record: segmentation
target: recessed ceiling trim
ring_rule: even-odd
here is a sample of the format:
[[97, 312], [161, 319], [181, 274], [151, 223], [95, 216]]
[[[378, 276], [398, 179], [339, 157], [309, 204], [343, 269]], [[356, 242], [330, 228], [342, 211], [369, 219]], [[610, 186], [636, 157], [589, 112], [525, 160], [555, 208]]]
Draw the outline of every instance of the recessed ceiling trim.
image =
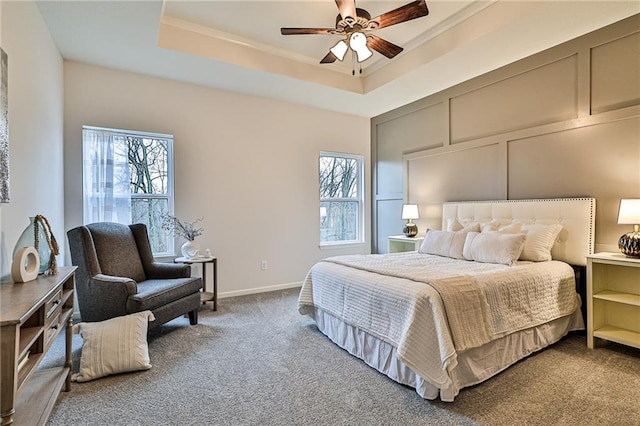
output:
[[363, 95], [362, 80], [335, 70], [335, 69], [324, 68], [266, 52], [255, 46], [257, 43], [247, 43], [237, 40], [221, 38], [216, 35], [210, 35], [208, 31], [194, 30], [192, 24], [184, 25], [184, 21], [163, 17], [159, 25], [157, 43], [159, 47], [251, 68], [317, 83]]
[[491, 33], [530, 13], [535, 9], [541, 7], [542, 2], [512, 2], [498, 1], [492, 3], [492, 7], [477, 11], [452, 27], [447, 32], [442, 32], [381, 68], [367, 75], [364, 79], [364, 92], [367, 93], [410, 72], [414, 72], [435, 61], [453, 53], [460, 47], [474, 43]]
[[412, 40], [404, 44], [405, 51], [411, 50], [425, 43], [439, 35], [453, 28], [457, 25], [470, 18], [484, 9], [498, 2], [500, 0], [481, 0], [479, 1], [475, 1], [468, 5], [445, 20], [435, 25]]
[[[398, 58], [412, 55], [412, 51], [428, 44], [434, 39], [447, 31], [454, 30], [456, 26], [462, 24], [467, 20], [488, 7], [495, 4], [500, 0], [481, 0], [473, 2], [445, 20], [435, 25], [431, 28], [417, 37], [404, 44], [405, 48], [403, 53]], [[391, 66], [391, 62], [386, 62], [378, 61], [367, 67], [367, 75], [373, 74], [385, 67]], [[365, 83], [365, 93], [367, 86]]]
[[[175, 27], [194, 32], [210, 37], [252, 48], [272, 55], [293, 60], [311, 65], [317, 66], [319, 62], [317, 58], [314, 58], [285, 49], [279, 48], [250, 39], [202, 25], [168, 15], [163, 15], [160, 22]], [[333, 70], [351, 75], [351, 68], [341, 67]]]

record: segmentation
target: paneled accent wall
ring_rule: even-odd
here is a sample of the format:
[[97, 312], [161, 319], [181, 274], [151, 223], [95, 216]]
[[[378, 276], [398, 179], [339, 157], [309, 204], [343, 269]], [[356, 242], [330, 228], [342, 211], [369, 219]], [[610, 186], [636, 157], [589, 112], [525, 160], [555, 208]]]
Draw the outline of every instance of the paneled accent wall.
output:
[[543, 124], [559, 122], [577, 117], [578, 59], [576, 54], [569, 56], [494, 82], [488, 85], [449, 98], [451, 130], [451, 143], [454, 144]]
[[594, 196], [597, 201], [596, 224], [596, 251], [617, 250], [617, 239], [631, 227], [616, 224], [619, 198], [640, 198], [640, 14], [493, 71], [372, 119], [373, 195], [373, 252], [387, 252], [387, 236], [401, 234], [403, 221], [399, 218], [403, 202], [419, 203], [421, 217], [417, 222], [421, 233], [427, 228], [440, 228], [442, 214], [441, 204], [446, 201]]
[[640, 33], [636, 32], [632, 34], [606, 42], [591, 49], [591, 76], [593, 83], [591, 93], [591, 109], [593, 113], [600, 113], [638, 104], [640, 92]]

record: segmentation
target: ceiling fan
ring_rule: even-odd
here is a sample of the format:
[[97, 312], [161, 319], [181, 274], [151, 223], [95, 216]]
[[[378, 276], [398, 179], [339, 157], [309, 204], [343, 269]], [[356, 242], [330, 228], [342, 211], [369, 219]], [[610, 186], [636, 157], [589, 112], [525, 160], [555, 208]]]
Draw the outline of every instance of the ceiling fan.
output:
[[344, 36], [327, 54], [319, 63], [325, 64], [343, 60], [349, 48], [356, 54], [359, 64], [373, 55], [371, 48], [390, 59], [402, 52], [403, 48], [370, 33], [371, 31], [387, 27], [427, 15], [429, 12], [425, 0], [416, 0], [412, 2], [374, 18], [364, 9], [356, 8], [354, 0], [335, 0], [339, 13], [336, 18], [335, 28], [281, 28], [281, 35], [323, 34]]

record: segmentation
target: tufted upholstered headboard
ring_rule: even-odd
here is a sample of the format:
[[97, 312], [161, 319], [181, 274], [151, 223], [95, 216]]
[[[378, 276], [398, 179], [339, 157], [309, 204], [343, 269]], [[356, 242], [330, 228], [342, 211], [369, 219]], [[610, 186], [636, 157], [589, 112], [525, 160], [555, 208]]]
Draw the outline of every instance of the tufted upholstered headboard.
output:
[[446, 229], [448, 219], [457, 217], [460, 221], [487, 222], [496, 219], [506, 223], [513, 221], [518, 221], [524, 223], [551, 224], [558, 223], [563, 227], [551, 252], [553, 259], [563, 261], [572, 265], [586, 266], [586, 256], [593, 253], [595, 233], [595, 198], [586, 198], [577, 198], [483, 201], [448, 202], [443, 204], [443, 210], [442, 229]]

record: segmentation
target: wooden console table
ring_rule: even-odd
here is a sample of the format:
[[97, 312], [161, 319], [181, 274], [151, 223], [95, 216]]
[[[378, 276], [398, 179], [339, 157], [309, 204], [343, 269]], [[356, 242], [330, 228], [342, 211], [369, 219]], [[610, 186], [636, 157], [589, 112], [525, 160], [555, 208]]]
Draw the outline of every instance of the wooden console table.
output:
[[[59, 274], [49, 276], [39, 275], [36, 280], [24, 283], [4, 283], [0, 285], [0, 335], [1, 347], [0, 370], [2, 389], [0, 396], [0, 425], [45, 425], [62, 387], [66, 391], [70, 390], [72, 360], [71, 355], [74, 282], [75, 267], [64, 267], [59, 269]], [[65, 366], [39, 370], [38, 366], [62, 328], [65, 328]]]

